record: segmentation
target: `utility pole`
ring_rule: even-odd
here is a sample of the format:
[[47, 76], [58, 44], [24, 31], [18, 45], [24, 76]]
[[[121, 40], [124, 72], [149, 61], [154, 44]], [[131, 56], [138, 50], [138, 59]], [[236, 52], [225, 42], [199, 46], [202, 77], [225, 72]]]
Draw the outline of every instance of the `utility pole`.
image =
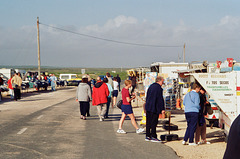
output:
[[185, 44], [184, 42], [184, 46], [183, 57], [183, 63], [185, 63]]
[[37, 33], [38, 47], [38, 79], [40, 79], [40, 41], [39, 28], [39, 17], [37, 17]]

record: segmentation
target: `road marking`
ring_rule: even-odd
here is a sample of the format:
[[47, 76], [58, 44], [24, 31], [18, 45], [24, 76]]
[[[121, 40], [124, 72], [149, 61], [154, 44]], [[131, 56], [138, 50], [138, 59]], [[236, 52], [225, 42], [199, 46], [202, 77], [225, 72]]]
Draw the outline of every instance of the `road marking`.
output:
[[41, 115], [36, 119], [39, 119], [43, 117], [43, 115]]
[[28, 128], [24, 128], [22, 129], [16, 134], [20, 135], [24, 133], [27, 129]]

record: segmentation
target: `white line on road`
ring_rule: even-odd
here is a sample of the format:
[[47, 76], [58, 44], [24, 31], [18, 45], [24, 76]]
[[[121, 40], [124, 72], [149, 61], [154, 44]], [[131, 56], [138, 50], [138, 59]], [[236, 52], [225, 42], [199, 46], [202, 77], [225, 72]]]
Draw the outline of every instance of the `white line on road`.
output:
[[43, 117], [43, 115], [41, 115], [36, 119], [39, 119]]
[[27, 129], [28, 128], [24, 128], [22, 129], [16, 134], [20, 135], [24, 133]]

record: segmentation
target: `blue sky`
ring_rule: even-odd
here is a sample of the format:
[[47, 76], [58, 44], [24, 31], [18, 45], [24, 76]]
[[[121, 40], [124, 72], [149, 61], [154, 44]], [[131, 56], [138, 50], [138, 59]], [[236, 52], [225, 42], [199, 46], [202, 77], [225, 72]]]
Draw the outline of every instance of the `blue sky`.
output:
[[[119, 41], [151, 45], [170, 46], [182, 46], [186, 42], [186, 62], [207, 60], [213, 62], [217, 60], [223, 61], [228, 57], [232, 57], [239, 62], [240, 40], [240, 1], [234, 0], [223, 1], [215, 0], [167, 0], [71, 0], [12, 0], [10, 1], [0, 1], [0, 65], [37, 65], [37, 40], [36, 21], [38, 16], [41, 23], [79, 33]], [[153, 62], [161, 61], [163, 62], [178, 61], [178, 55], [182, 59], [183, 47], [156, 48], [152, 47], [141, 47], [108, 42], [89, 38], [65, 32], [41, 25], [40, 26], [41, 50], [41, 63], [45, 66], [86, 67], [128, 67], [149, 66]]]

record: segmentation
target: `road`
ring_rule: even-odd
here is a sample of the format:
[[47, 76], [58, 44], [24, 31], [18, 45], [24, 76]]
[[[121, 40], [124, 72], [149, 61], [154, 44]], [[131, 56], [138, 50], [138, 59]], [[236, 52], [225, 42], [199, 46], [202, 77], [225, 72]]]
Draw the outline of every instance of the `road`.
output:
[[110, 110], [110, 118], [101, 123], [97, 116], [97, 112], [95, 107], [91, 106], [90, 117], [85, 120], [81, 120], [79, 117], [79, 105], [75, 100], [75, 88], [71, 88], [67, 89], [63, 89], [53, 92], [31, 93], [27, 95], [23, 95], [23, 99], [19, 101], [6, 102], [0, 104], [0, 159], [32, 159], [36, 158], [51, 159], [78, 159], [82, 158], [87, 159], [111, 159], [134, 158], [163, 158], [172, 159], [179, 158], [172, 149], [161, 143], [144, 142], [145, 134], [136, 134], [134, 129], [129, 119], [126, 120], [123, 127], [127, 134], [117, 134], [116, 131], [118, 127], [121, 111], [116, 108]]

